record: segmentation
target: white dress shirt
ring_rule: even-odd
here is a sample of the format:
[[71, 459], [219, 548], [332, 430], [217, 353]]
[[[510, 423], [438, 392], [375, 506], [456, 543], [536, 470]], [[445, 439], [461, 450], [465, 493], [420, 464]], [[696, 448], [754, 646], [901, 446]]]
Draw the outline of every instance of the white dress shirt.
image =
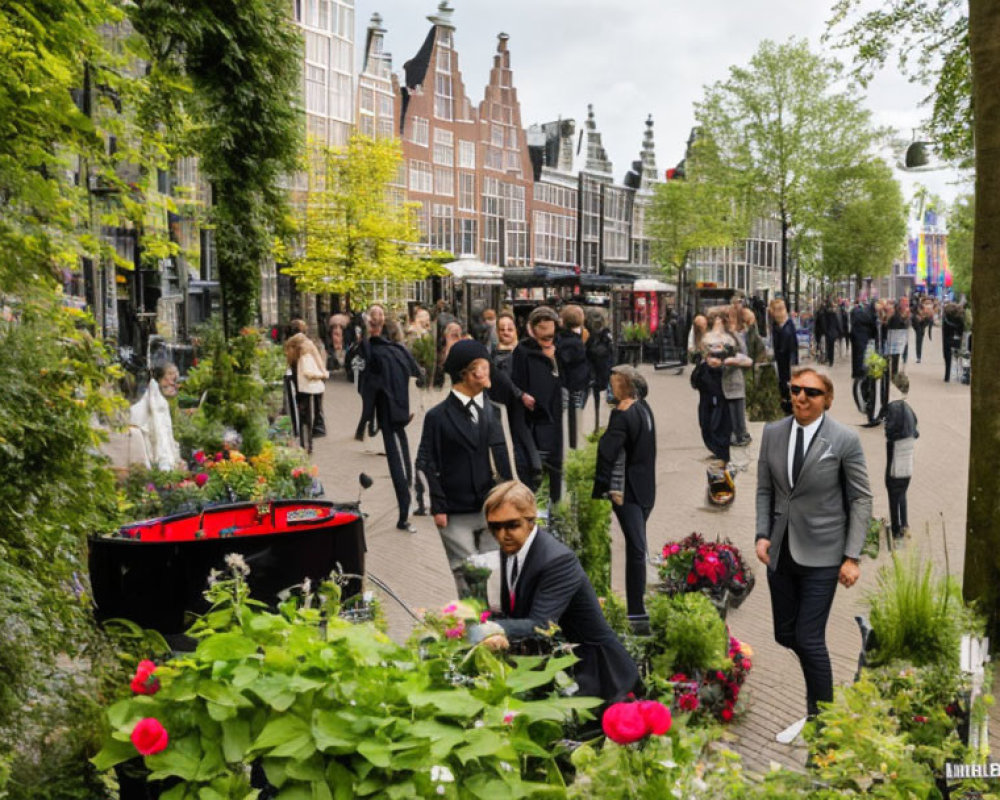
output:
[[811, 441], [822, 423], [825, 416], [825, 412], [819, 418], [808, 425], [802, 426], [793, 419], [791, 434], [789, 441], [787, 459], [787, 473], [789, 486], [794, 486], [793, 471], [793, 466], [795, 447], [795, 443], [798, 429], [803, 429], [803, 457], [808, 453]]
[[[478, 423], [483, 408], [484, 400], [484, 394], [482, 391], [472, 397], [464, 394], [452, 388], [452, 394], [461, 402], [464, 407], [468, 408], [474, 423]], [[469, 406], [470, 399], [472, 402], [472, 407]]]
[[538, 532], [538, 527], [536, 524], [520, 549], [514, 554], [507, 557], [505, 567], [508, 590], [512, 595], [515, 589], [516, 583], [512, 583], [512, 576], [514, 560], [517, 559], [518, 569], [518, 580], [523, 572], [524, 564], [527, 554]]

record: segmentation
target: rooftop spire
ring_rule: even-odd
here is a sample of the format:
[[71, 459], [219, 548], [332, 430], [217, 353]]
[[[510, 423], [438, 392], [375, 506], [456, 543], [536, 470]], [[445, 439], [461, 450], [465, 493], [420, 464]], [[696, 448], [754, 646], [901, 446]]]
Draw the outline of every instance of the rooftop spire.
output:
[[643, 138], [641, 158], [642, 165], [641, 188], [648, 188], [653, 184], [658, 182], [658, 174], [656, 165], [654, 137], [653, 130], [654, 123], [651, 113], [647, 118], [645, 125], [646, 126]]
[[455, 27], [451, 19], [454, 12], [454, 8], [450, 6], [448, 0], [441, 0], [438, 6], [437, 13], [426, 18], [433, 24], [451, 29]]
[[612, 166], [602, 145], [601, 134], [597, 131], [593, 105], [588, 103], [588, 115], [585, 125], [586, 142], [587, 150], [584, 171], [610, 176], [612, 172]]

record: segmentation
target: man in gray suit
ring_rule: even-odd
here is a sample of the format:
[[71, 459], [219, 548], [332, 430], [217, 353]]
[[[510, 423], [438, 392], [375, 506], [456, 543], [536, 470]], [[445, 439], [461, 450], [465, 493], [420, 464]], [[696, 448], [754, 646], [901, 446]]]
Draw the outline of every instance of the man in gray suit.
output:
[[859, 559], [871, 513], [872, 498], [863, 451], [857, 434], [826, 415], [833, 401], [833, 383], [827, 375], [809, 366], [793, 368], [789, 384], [794, 416], [765, 426], [760, 448], [756, 511], [756, 555], [766, 565], [776, 642], [792, 649], [800, 659], [806, 685], [808, 716], [816, 716], [819, 703], [833, 700], [832, 671], [824, 633], [838, 582], [851, 588], [860, 576]]

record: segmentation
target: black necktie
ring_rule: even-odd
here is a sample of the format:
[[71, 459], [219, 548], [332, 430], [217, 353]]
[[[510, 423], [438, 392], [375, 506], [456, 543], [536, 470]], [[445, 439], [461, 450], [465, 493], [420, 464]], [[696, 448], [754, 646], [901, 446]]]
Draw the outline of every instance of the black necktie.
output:
[[796, 437], [794, 454], [792, 466], [792, 471], [793, 485], [797, 484], [804, 460], [804, 429], [800, 426], [796, 426]]
[[509, 588], [510, 607], [513, 608], [515, 599], [515, 586], [518, 575], [518, 559], [516, 555], [513, 558], [511, 573]]
[[477, 409], [475, 405], [475, 401], [471, 399], [466, 403], [466, 410], [472, 424], [475, 426], [478, 424], [478, 418]]

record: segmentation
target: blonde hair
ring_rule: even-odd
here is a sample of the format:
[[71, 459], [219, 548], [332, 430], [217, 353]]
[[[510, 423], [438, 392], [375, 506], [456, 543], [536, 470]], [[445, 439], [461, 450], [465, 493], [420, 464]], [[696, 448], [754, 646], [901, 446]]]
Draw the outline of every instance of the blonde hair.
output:
[[286, 360], [289, 365], [293, 365], [297, 363], [298, 359], [307, 354], [311, 355], [315, 361], [318, 368], [323, 369], [324, 365], [324, 361], [318, 349], [311, 339], [305, 334], [300, 332], [288, 338], [284, 345], [284, 349]]
[[574, 328], [582, 326], [584, 322], [584, 314], [583, 309], [578, 305], [574, 304], [570, 304], [563, 307], [560, 313], [562, 325], [567, 328]]
[[501, 506], [508, 503], [514, 506], [525, 518], [534, 519], [537, 514], [537, 505], [534, 493], [528, 486], [517, 480], [511, 480], [499, 484], [490, 491], [483, 505], [483, 513], [487, 517]]

